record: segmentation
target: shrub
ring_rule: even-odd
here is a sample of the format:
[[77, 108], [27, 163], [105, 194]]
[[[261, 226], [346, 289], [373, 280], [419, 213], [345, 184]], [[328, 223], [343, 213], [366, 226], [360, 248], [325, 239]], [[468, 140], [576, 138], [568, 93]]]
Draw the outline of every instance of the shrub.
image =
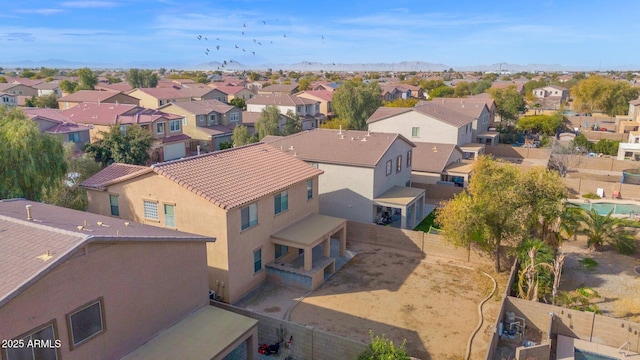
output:
[[591, 258], [585, 258], [578, 261], [586, 270], [593, 271], [598, 266], [598, 262]]
[[588, 199], [600, 199], [602, 198], [598, 195], [594, 193], [585, 193], [587, 194], [583, 194], [582, 197]]
[[387, 339], [385, 335], [379, 336], [374, 336], [373, 331], [370, 331], [371, 342], [368, 347], [363, 353], [359, 355], [358, 360], [408, 360], [410, 359], [405, 350], [406, 339], [404, 340], [400, 346], [396, 347], [391, 340]]

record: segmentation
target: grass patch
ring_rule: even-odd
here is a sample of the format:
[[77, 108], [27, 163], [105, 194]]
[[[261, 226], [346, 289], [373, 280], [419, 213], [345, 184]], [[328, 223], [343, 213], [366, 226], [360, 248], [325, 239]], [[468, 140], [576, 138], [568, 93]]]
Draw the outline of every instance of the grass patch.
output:
[[595, 270], [597, 268], [598, 264], [594, 259], [590, 258], [585, 258], [578, 261], [586, 270], [591, 271]]
[[432, 226], [437, 229], [439, 227], [435, 226], [436, 222], [436, 210], [434, 210], [413, 229], [417, 231], [429, 232]]

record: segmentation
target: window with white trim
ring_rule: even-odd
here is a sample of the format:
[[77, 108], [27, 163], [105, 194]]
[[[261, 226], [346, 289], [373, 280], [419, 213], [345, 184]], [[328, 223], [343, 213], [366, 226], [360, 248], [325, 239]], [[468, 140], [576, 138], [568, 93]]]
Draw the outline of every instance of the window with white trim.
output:
[[412, 150], [409, 150], [407, 153], [406, 166], [409, 167], [412, 165]]
[[165, 126], [164, 122], [160, 123], [157, 123], [156, 126], [156, 133], [159, 134], [164, 134], [165, 130]]
[[258, 224], [257, 203], [253, 203], [241, 209], [241, 230], [245, 230]]
[[72, 349], [97, 336], [105, 331], [103, 313], [103, 300], [101, 298], [67, 315], [67, 320], [70, 336], [69, 340], [71, 349]]
[[144, 217], [147, 219], [155, 220], [159, 220], [158, 211], [158, 203], [154, 201], [146, 201], [145, 199], [144, 204]]
[[313, 198], [313, 180], [308, 180], [307, 183], [307, 200], [309, 200]]
[[188, 121], [186, 115], [184, 118], [183, 116], [182, 123], [184, 126], [188, 125]]
[[392, 160], [388, 160], [386, 163], [386, 175], [389, 176], [392, 172]]
[[119, 216], [119, 206], [118, 195], [109, 194], [110, 206], [110, 212], [112, 216]]
[[234, 113], [230, 113], [229, 117], [229, 121], [232, 122], [239, 122], [240, 120], [240, 116], [238, 112], [232, 112]]
[[288, 191], [284, 191], [274, 196], [274, 214], [278, 214], [284, 211], [288, 210]]
[[420, 137], [420, 127], [412, 127], [412, 137]]
[[69, 141], [74, 143], [78, 143], [80, 142], [79, 133], [69, 133], [68, 136]]
[[180, 120], [171, 120], [169, 124], [170, 130], [170, 132], [176, 132], [180, 131]]
[[401, 172], [402, 168], [402, 155], [398, 155], [396, 159], [396, 173], [397, 173]]
[[253, 257], [254, 273], [256, 273], [262, 270], [262, 249], [260, 248], [253, 252]]

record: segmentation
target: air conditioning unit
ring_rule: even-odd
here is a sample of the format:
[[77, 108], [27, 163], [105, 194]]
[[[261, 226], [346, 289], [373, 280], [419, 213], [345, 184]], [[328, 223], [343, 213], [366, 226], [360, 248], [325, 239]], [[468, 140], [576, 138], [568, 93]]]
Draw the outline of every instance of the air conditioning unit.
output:
[[209, 297], [210, 301], [221, 301], [221, 297], [213, 290], [209, 290]]

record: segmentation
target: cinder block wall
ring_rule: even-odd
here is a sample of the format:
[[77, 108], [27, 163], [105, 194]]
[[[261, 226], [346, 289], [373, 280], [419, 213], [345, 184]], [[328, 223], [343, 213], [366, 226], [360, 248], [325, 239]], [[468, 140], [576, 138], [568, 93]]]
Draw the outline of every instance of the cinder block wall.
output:
[[[274, 344], [282, 334], [286, 342], [293, 335], [293, 345], [291, 349], [291, 356], [296, 359], [317, 360], [356, 359], [369, 345], [328, 333], [310, 326], [302, 325], [260, 314], [220, 302], [211, 302], [212, 305], [258, 320], [258, 343]], [[287, 348], [281, 347], [280, 352], [287, 352]]]

